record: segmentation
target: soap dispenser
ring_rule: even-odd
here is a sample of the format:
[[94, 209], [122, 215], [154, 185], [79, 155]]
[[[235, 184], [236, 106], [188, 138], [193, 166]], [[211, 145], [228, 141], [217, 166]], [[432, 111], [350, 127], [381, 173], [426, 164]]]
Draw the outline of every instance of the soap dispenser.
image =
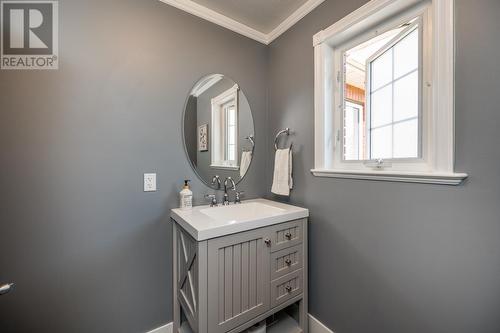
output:
[[180, 193], [180, 209], [184, 210], [188, 210], [192, 208], [192, 200], [193, 194], [191, 190], [190, 189], [189, 184], [190, 180], [184, 180], [184, 186], [181, 192]]

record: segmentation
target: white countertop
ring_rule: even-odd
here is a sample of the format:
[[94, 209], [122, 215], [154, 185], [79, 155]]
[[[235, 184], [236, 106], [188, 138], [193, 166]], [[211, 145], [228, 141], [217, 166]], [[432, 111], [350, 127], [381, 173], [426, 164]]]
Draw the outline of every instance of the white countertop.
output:
[[200, 241], [258, 228], [293, 220], [308, 217], [309, 213], [308, 209], [264, 199], [243, 200], [241, 204], [232, 204], [228, 206], [213, 207], [207, 206], [194, 206], [191, 210], [171, 209], [171, 217], [196, 240]]

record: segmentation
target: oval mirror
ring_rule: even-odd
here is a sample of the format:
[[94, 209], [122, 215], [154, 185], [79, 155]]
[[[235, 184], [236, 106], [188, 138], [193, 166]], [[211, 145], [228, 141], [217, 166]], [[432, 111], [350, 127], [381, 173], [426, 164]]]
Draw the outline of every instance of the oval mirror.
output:
[[254, 128], [253, 116], [247, 98], [237, 83], [222, 74], [212, 74], [203, 77], [195, 84], [188, 96], [184, 112], [183, 125], [184, 144], [187, 156], [193, 169], [200, 179], [210, 186], [217, 187], [216, 177], [217, 175], [222, 183], [227, 177], [231, 177], [236, 183], [242, 180], [250, 166], [255, 147]]

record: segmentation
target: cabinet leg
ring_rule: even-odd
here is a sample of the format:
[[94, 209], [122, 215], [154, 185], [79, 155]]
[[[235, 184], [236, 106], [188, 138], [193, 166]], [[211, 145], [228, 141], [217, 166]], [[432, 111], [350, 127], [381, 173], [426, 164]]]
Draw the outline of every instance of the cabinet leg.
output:
[[299, 302], [300, 320], [300, 326], [303, 333], [308, 333], [309, 329], [309, 325], [308, 302], [308, 229], [307, 220], [304, 220], [303, 227], [303, 238], [304, 236], [303, 249], [304, 258], [303, 267], [304, 275], [303, 277], [304, 295], [303, 299]]
[[180, 326], [180, 305], [178, 301], [174, 301], [174, 305], [173, 314], [174, 315], [173, 322], [173, 331], [174, 333], [178, 333]]
[[178, 266], [177, 259], [178, 261], [177, 248], [177, 239], [178, 239], [176, 223], [173, 223], [173, 234], [172, 232], [173, 238], [173, 277], [172, 275], [173, 285], [173, 332], [178, 333], [180, 326], [180, 314], [181, 316], [180, 304], [178, 300], [178, 287], [177, 289], [178, 274], [177, 270]]
[[307, 302], [307, 298], [303, 298], [299, 303], [299, 326], [302, 330], [303, 333], [308, 333], [309, 323], [308, 309]]

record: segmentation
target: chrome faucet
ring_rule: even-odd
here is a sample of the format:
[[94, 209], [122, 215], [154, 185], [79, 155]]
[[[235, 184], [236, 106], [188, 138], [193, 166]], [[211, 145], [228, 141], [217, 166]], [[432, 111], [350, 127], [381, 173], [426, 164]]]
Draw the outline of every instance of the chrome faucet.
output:
[[210, 201], [210, 207], [216, 207], [218, 204], [217, 199], [215, 194], [207, 194], [206, 193], [205, 198]]
[[221, 181], [219, 176], [218, 175], [214, 175], [216, 176], [213, 176], [211, 184], [216, 187], [217, 190], [220, 190], [221, 186]]
[[231, 177], [227, 177], [224, 182], [224, 192], [223, 201], [223, 205], [229, 205], [229, 197], [227, 192], [228, 190], [228, 188], [227, 186], [229, 181], [231, 183], [231, 187], [229, 189], [232, 190], [236, 191], [236, 185], [234, 181]]

